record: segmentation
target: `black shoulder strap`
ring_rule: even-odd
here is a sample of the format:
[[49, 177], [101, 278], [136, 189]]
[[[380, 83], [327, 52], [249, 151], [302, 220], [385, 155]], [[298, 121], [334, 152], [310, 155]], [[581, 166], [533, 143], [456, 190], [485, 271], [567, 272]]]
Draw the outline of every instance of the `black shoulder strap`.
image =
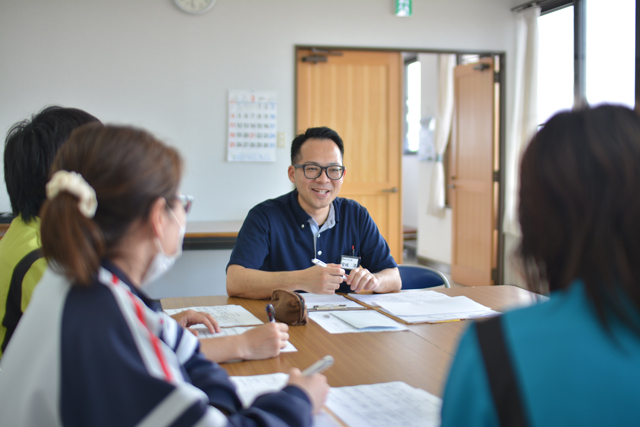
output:
[[42, 249], [38, 248], [30, 252], [20, 260], [14, 269], [10, 284], [6, 302], [5, 313], [2, 324], [6, 329], [5, 335], [0, 348], [4, 352], [13, 333], [22, 315], [21, 307], [22, 293], [22, 285], [24, 277], [34, 262], [43, 257]]
[[476, 323], [476, 330], [480, 348], [483, 358], [500, 424], [504, 426], [520, 426], [524, 427], [528, 425], [518, 386], [509, 354], [506, 346], [500, 316], [488, 320]]

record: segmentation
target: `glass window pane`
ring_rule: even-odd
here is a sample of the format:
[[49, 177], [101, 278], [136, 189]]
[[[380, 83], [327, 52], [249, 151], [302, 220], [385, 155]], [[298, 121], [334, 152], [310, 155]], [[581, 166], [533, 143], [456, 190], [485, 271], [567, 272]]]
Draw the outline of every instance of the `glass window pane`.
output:
[[418, 60], [407, 65], [406, 70], [407, 87], [406, 108], [406, 130], [407, 128], [405, 152], [417, 152], [419, 147], [419, 140], [421, 124], [420, 125], [421, 113], [421, 66]]
[[606, 102], [626, 105], [633, 108], [635, 95], [635, 10], [636, 0], [588, 0], [585, 7], [586, 13], [586, 96], [589, 104], [594, 105]]
[[538, 92], [537, 120], [539, 124], [544, 124], [552, 115], [561, 110], [571, 109], [573, 105], [574, 71], [573, 63], [574, 59], [573, 14], [575, 9], [571, 6], [538, 17], [539, 33]]

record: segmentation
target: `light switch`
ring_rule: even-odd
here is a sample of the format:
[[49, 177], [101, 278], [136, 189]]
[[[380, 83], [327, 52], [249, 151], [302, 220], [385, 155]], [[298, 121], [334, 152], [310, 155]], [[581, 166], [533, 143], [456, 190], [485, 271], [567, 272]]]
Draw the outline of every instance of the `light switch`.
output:
[[277, 147], [280, 148], [284, 148], [285, 146], [285, 132], [278, 132], [277, 135]]

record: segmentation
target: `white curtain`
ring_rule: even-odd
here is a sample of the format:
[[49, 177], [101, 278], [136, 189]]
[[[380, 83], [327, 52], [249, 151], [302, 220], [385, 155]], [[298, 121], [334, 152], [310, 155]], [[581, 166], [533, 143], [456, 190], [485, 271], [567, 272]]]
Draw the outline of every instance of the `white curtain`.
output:
[[452, 54], [438, 54], [438, 109], [436, 119], [434, 142], [436, 157], [432, 172], [430, 187], [430, 195], [427, 210], [429, 214], [441, 218], [445, 216], [445, 181], [443, 164], [442, 159], [448, 143], [451, 127], [453, 115], [454, 93], [454, 69], [456, 65], [456, 55]]
[[505, 199], [505, 213], [503, 227], [504, 231], [520, 237], [520, 229], [517, 214], [517, 206], [519, 182], [519, 173], [521, 157], [530, 139], [537, 129], [537, 79], [538, 57], [538, 18], [540, 14], [540, 6], [534, 6], [519, 12], [517, 18], [517, 24], [514, 101], [513, 113], [509, 136], [507, 140], [507, 151]]

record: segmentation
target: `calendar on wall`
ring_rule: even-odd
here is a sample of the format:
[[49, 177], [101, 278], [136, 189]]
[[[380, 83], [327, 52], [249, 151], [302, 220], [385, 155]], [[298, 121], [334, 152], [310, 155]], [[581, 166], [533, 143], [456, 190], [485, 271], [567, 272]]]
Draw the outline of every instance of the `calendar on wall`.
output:
[[227, 161], [270, 162], [276, 161], [277, 122], [277, 91], [229, 90], [229, 103], [227, 155]]

